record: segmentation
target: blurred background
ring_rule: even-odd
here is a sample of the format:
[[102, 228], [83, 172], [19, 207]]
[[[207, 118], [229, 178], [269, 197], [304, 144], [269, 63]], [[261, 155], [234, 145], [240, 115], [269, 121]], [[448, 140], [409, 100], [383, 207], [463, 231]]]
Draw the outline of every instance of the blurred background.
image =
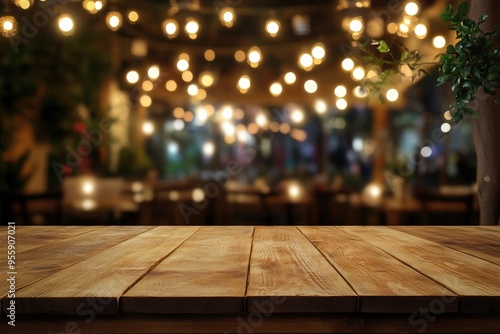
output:
[[471, 139], [471, 127], [466, 121], [455, 125], [447, 108], [451, 101], [450, 86], [437, 86], [435, 67], [429, 67], [429, 75], [416, 76], [410, 68], [400, 68], [401, 75], [391, 78], [375, 93], [364, 83], [377, 80], [385, 68], [362, 62], [357, 55], [362, 38], [382, 39], [418, 50], [423, 59], [432, 62], [455, 38], [438, 16], [452, 0], [326, 0], [304, 1], [225, 0], [63, 1], [6, 0], [1, 3], [0, 37], [0, 188], [2, 224], [14, 219], [20, 224], [52, 225], [63, 224], [308, 224], [312, 225], [477, 224], [478, 209], [475, 200], [475, 157]]

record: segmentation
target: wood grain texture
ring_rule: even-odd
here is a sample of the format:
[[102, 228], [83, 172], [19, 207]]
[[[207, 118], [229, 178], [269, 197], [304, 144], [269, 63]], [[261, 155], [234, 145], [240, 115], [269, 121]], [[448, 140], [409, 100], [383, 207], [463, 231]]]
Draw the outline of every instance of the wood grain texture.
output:
[[[39, 281], [19, 290], [16, 296], [17, 314], [24, 314], [74, 314], [83, 315], [91, 313], [118, 313], [118, 298], [151, 268], [168, 255], [186, 239], [200, 228], [195, 226], [183, 227], [164, 226], [154, 228], [107, 248], [99, 253], [73, 265], [63, 269]], [[116, 234], [121, 230], [127, 231], [129, 227], [122, 229], [113, 227], [111, 231], [102, 234], [98, 237], [105, 239]], [[67, 250], [69, 255], [73, 250]]]
[[440, 226], [432, 228], [427, 227], [405, 226], [394, 227], [396, 230], [410, 234], [454, 249], [480, 258], [491, 262], [500, 265], [500, 230], [496, 232], [486, 229], [481, 226]]
[[343, 230], [349, 233], [358, 236], [369, 242], [444, 286], [459, 296], [459, 311], [466, 313], [479, 313], [500, 312], [500, 266], [473, 256], [455, 250], [438, 244], [388, 227], [384, 228], [378, 227], [352, 227]]
[[144, 277], [121, 298], [121, 311], [129, 313], [238, 313], [243, 311], [248, 267], [254, 227], [239, 227], [211, 226], [202, 228], [173, 253]]
[[349, 283], [360, 298], [360, 312], [381, 312], [406, 313], [417, 312], [420, 308], [427, 307], [434, 300], [443, 297], [448, 300], [454, 297], [452, 303], [446, 303], [443, 312], [456, 312], [458, 308], [458, 300], [455, 294], [379, 249], [375, 246], [356, 236], [336, 227], [298, 227], [304, 234], [329, 261]]
[[301, 232], [294, 227], [256, 227], [250, 266], [247, 294], [248, 304], [248, 310], [264, 313], [283, 312], [352, 312], [357, 310], [357, 297], [355, 293], [339, 274]]
[[[147, 230], [152, 227], [138, 226], [125, 229], [118, 229], [114, 227], [95, 226], [62, 228], [58, 230], [52, 229], [48, 232], [40, 232], [41, 227], [35, 227], [25, 226], [16, 233], [16, 248], [21, 249], [16, 252], [16, 267], [18, 274], [16, 278], [16, 287], [19, 289], [50, 275], [70, 265], [74, 264]], [[7, 286], [3, 284], [0, 287], [0, 297], [4, 297], [7, 292]], [[6, 261], [0, 261], [1, 265], [6, 265]], [[1, 267], [3, 276], [6, 271]]]

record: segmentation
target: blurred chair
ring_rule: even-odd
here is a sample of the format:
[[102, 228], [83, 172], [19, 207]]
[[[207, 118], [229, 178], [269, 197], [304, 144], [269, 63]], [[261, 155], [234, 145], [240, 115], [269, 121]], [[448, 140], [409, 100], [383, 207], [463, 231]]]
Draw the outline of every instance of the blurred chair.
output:
[[32, 193], [6, 193], [0, 194], [0, 214], [3, 224], [9, 221], [14, 221], [20, 225], [56, 225], [60, 224], [61, 218], [61, 207], [62, 195], [61, 191], [48, 191], [50, 192]]

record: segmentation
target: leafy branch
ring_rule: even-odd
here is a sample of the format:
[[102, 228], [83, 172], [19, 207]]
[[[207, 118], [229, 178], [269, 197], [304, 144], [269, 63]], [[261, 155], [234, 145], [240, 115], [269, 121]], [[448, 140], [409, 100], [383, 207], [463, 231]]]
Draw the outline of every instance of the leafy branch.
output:
[[[496, 26], [494, 32], [484, 32], [480, 26], [489, 17], [483, 14], [477, 22], [468, 17], [469, 5], [465, 0], [458, 7], [456, 13], [450, 4], [439, 17], [449, 23], [449, 29], [456, 31], [456, 38], [460, 40], [456, 45], [449, 45], [444, 53], [438, 55], [440, 62], [423, 62], [418, 50], [408, 50], [405, 46], [393, 41], [389, 43], [383, 40], [366, 40], [360, 43], [358, 57], [364, 62], [384, 68], [378, 78], [367, 79], [362, 83], [383, 101], [383, 97], [380, 93], [381, 89], [396, 75], [401, 75], [404, 67], [411, 73], [412, 83], [418, 75], [428, 74], [424, 67], [430, 65], [439, 66], [440, 75], [438, 79], [439, 85], [450, 81], [454, 100], [449, 106], [455, 122], [459, 122], [465, 117], [478, 117], [474, 110], [467, 105], [476, 99], [477, 92], [481, 87], [486, 94], [496, 95], [495, 89], [500, 87], [500, 51], [497, 47], [500, 42], [498, 31], [500, 27]], [[500, 103], [497, 99], [495, 103]]]

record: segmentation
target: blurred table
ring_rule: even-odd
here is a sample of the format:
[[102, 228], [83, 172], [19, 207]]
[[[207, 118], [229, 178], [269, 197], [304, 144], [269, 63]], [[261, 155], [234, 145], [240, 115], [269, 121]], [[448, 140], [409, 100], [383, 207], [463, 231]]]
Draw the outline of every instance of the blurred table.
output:
[[[19, 226], [16, 230], [16, 328], [8, 326], [5, 314], [0, 325], [1, 333], [81, 332], [86, 333], [180, 333], [263, 332], [267, 333], [346, 332], [497, 332], [500, 327], [500, 227], [465, 226], [459, 227], [434, 227], [300, 226], [262, 227], [242, 226], [145, 226], [109, 227], [97, 226], [45, 227]], [[2, 283], [0, 291], [4, 315], [11, 302], [7, 297], [9, 286]], [[6, 254], [7, 228], [3, 227], [0, 234], [1, 250]], [[0, 261], [0, 269], [5, 283], [8, 270], [6, 261]]]

